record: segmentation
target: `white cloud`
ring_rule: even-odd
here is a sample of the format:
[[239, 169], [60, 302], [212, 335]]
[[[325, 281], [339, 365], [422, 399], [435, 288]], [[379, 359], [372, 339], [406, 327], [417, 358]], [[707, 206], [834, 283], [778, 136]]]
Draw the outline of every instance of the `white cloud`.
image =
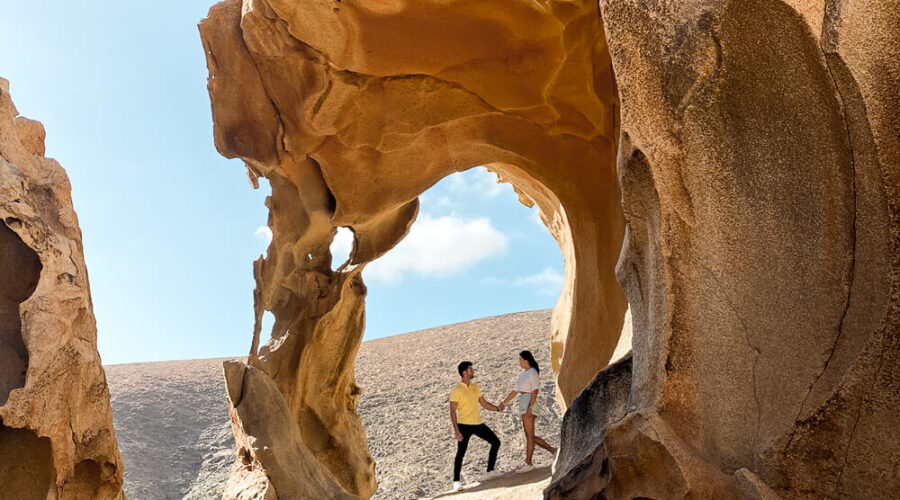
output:
[[434, 194], [429, 191], [419, 196], [421, 210], [428, 209], [428, 210], [439, 209], [452, 209], [457, 207], [457, 204], [447, 196], [442, 194]]
[[389, 283], [401, 282], [405, 274], [412, 273], [427, 277], [445, 277], [469, 268], [479, 262], [494, 256], [505, 254], [508, 244], [508, 237], [494, 227], [489, 219], [484, 217], [469, 219], [453, 215], [434, 218], [427, 214], [421, 214], [404, 240], [387, 254], [368, 265], [364, 273], [368, 279]]
[[457, 196], [475, 194], [487, 198], [494, 198], [499, 195], [508, 192], [514, 195], [514, 191], [510, 184], [498, 182], [498, 176], [492, 172], [483, 167], [475, 167], [466, 171], [454, 174], [447, 178], [447, 188], [449, 192]]
[[546, 225], [541, 218], [540, 210], [536, 204], [535, 206], [531, 207], [530, 210], [529, 220], [542, 228], [547, 229]]
[[545, 295], [558, 295], [561, 291], [564, 281], [564, 276], [552, 267], [548, 267], [539, 273], [517, 279], [514, 283], [516, 286], [529, 287], [533, 287], [536, 292]]
[[336, 234], [330, 246], [330, 250], [332, 255], [332, 268], [334, 270], [348, 260], [351, 252], [355, 237], [353, 233], [349, 228], [343, 227], [338, 227]]
[[271, 229], [267, 226], [260, 226], [254, 231], [254, 235], [265, 241], [266, 244], [270, 243], [272, 239], [272, 233]]

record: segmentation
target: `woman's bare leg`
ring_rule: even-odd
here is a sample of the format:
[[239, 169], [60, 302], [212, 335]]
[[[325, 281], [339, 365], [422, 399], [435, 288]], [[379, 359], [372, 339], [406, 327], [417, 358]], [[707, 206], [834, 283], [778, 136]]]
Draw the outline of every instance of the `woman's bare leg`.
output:
[[548, 451], [553, 454], [556, 454], [556, 449], [549, 444], [540, 437], [534, 436], [533, 440], [535, 444]]
[[532, 463], [532, 458], [535, 444], [534, 429], [534, 416], [522, 415], [523, 426], [526, 436], [526, 454], [525, 463], [531, 465]]

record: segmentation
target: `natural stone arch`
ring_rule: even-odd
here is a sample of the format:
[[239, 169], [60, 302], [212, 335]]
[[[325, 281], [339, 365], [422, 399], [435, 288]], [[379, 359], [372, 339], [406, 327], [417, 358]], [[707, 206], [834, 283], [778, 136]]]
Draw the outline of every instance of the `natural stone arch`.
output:
[[[447, 173], [477, 164], [503, 163], [528, 174], [519, 187], [527, 197], [530, 180], [554, 193], [571, 230], [573, 310], [558, 375], [563, 396], [572, 403], [563, 425], [563, 447], [549, 498], [702, 496], [734, 498], [888, 495], [897, 490], [898, 436], [890, 431], [900, 419], [897, 382], [900, 295], [897, 109], [898, 10], [886, 0], [732, 0], [659, 2], [600, 0], [605, 32], [595, 4], [575, 0], [470, 2], [459, 0], [309, 2], [234, 0], [214, 8], [201, 29], [207, 50], [218, 149], [272, 180], [273, 247], [258, 267], [257, 308], [276, 311], [275, 337], [249, 363], [255, 368], [228, 367], [235, 421], [253, 467], [241, 479], [274, 485], [280, 495], [296, 487], [311, 492], [340, 490], [328, 470], [350, 491], [367, 496], [373, 486], [355, 408], [352, 362], [362, 325], [360, 268], [401, 239], [416, 211], [415, 196]], [[617, 84], [623, 105], [618, 170], [628, 228], [618, 274], [634, 306], [635, 356], [600, 373], [574, 402], [567, 386], [573, 352], [604, 363], [619, 332], [595, 316], [586, 322], [580, 302], [586, 295], [615, 308], [606, 277], [606, 254], [618, 242], [621, 213], [615, 203], [612, 160], [619, 135]], [[337, 275], [324, 265], [334, 224], [352, 226], [358, 238], [352, 265]], [[280, 453], [293, 448], [315, 481], [297, 480], [265, 446], [277, 439]], [[281, 427], [244, 402], [249, 393], [283, 406]], [[591, 321], [599, 336], [593, 350], [573, 347]], [[309, 448], [327, 465], [318, 468]]]
[[[213, 7], [200, 27], [207, 53], [217, 148], [225, 155], [245, 160], [253, 183], [260, 175], [269, 179], [273, 194], [267, 201], [273, 238], [266, 257], [255, 264], [257, 324], [248, 365], [228, 364], [226, 371], [238, 442], [250, 467], [232, 479], [238, 489], [256, 480], [282, 495], [348, 491], [367, 498], [375, 490], [373, 466], [355, 408], [358, 391], [353, 379], [353, 363], [362, 336], [364, 287], [360, 275], [364, 265], [388, 251], [406, 234], [418, 210], [417, 196], [446, 175], [483, 164], [514, 185], [526, 203], [536, 203], [562, 249], [566, 265], [566, 284], [554, 314], [553, 364], [563, 405], [572, 399], [614, 353], [627, 304], [613, 273], [625, 230], [614, 168], [617, 137], [617, 95], [596, 3], [555, 1], [544, 4], [522, 1], [475, 5], [466, 2], [352, 3], [231, 0]], [[356, 237], [349, 265], [332, 272], [329, 246], [338, 226], [351, 227]], [[258, 348], [262, 313], [268, 309], [276, 316], [271, 341]], [[302, 471], [288, 470], [285, 452], [302, 463]]]

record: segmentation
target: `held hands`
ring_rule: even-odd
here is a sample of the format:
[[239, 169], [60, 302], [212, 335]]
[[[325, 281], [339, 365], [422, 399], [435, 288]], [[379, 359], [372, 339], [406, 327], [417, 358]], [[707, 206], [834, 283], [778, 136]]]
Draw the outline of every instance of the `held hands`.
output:
[[501, 402], [497, 408], [498, 408], [497, 411], [502, 412], [505, 410], [506, 404], [505, 402]]

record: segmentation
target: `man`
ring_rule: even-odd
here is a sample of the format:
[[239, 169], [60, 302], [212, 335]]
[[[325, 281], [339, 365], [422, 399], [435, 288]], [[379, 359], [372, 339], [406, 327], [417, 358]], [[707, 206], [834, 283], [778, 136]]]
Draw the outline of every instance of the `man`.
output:
[[463, 461], [470, 437], [475, 435], [489, 443], [490, 447], [488, 459], [486, 479], [498, 478], [503, 474], [494, 470], [497, 455], [501, 442], [492, 430], [482, 423], [478, 404], [490, 411], [503, 411], [500, 407], [493, 405], [485, 400], [478, 385], [472, 382], [475, 375], [473, 364], [468, 361], [463, 361], [457, 367], [462, 380], [453, 389], [450, 396], [450, 416], [457, 443], [457, 450], [454, 462], [453, 481], [453, 491], [461, 490], [460, 475]]

